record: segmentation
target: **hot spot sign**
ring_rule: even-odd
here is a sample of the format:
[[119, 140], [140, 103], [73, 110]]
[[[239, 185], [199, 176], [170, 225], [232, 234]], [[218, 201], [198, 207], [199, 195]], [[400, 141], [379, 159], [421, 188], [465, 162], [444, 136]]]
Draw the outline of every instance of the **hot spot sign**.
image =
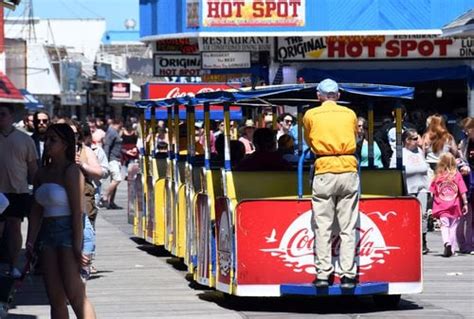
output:
[[203, 26], [207, 27], [238, 26], [305, 26], [305, 0], [203, 0], [203, 13], [202, 11]]
[[393, 36], [341, 36], [319, 37], [296, 37], [278, 38], [277, 53], [277, 59], [281, 61], [322, 60], [340, 59], [349, 60], [372, 59], [398, 59], [465, 58], [474, 56], [471, 43], [463, 39], [445, 38], [440, 38], [434, 35], [397, 35]]

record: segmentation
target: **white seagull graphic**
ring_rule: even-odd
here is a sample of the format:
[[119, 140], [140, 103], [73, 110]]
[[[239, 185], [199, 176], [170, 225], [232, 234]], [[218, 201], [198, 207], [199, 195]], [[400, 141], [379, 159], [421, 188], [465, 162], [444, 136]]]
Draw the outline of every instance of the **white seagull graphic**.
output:
[[377, 215], [379, 218], [380, 219], [385, 222], [387, 221], [389, 216], [391, 215], [396, 216], [397, 214], [397, 213], [393, 211], [389, 211], [384, 214], [384, 213], [376, 211], [377, 212], [373, 212], [366, 215], [368, 216], [373, 215]]
[[271, 233], [270, 237], [265, 237], [267, 243], [272, 243], [277, 241], [276, 236], [276, 231], [274, 228]]

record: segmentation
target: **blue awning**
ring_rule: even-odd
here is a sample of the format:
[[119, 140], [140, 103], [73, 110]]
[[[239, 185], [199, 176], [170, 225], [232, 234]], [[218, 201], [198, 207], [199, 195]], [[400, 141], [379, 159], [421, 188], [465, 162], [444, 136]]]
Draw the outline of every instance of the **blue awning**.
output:
[[368, 70], [346, 69], [348, 70], [336, 69], [329, 69], [307, 68], [300, 70], [296, 76], [303, 77], [306, 81], [317, 82], [327, 78], [331, 78], [338, 82], [377, 83], [393, 84], [410, 83], [444, 80], [455, 80], [464, 79], [471, 83], [473, 76], [473, 72], [469, 66], [459, 66], [455, 67], [434, 68], [412, 69], [400, 69]]
[[44, 107], [44, 105], [38, 100], [28, 91], [25, 89], [21, 89], [19, 90], [25, 99], [25, 108], [30, 111], [35, 111], [38, 109], [43, 109]]
[[[304, 84], [282, 85], [254, 88], [235, 89], [220, 91], [202, 93], [195, 96], [187, 96], [169, 99], [145, 100], [137, 102], [136, 106], [142, 108], [156, 107], [163, 108], [170, 107], [177, 104], [182, 105], [201, 105], [208, 103], [211, 105], [221, 105], [225, 103], [240, 105], [238, 104], [253, 106], [274, 106], [269, 100], [279, 100], [278, 105], [283, 105], [294, 106], [306, 104], [310, 98], [315, 102], [317, 83], [308, 83]], [[378, 97], [387, 97], [405, 99], [413, 99], [414, 95], [414, 88], [398, 86], [375, 84], [351, 83], [340, 83], [339, 86], [341, 91], [361, 96]]]

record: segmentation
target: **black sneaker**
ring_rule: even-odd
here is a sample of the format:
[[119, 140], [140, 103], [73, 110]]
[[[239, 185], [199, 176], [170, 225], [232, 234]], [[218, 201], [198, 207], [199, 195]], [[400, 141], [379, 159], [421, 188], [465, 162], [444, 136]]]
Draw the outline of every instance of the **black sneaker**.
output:
[[117, 205], [114, 203], [110, 203], [107, 209], [112, 210], [120, 210], [124, 208]]
[[452, 252], [451, 245], [450, 245], [446, 243], [444, 245], [444, 252], [442, 256], [445, 257], [450, 257], [452, 256]]
[[422, 251], [423, 255], [425, 255], [429, 253], [430, 251], [430, 249], [425, 245], [423, 245], [423, 247]]
[[321, 279], [316, 279], [312, 282], [315, 287], [319, 289], [324, 289], [329, 287], [329, 280]]
[[356, 279], [354, 278], [350, 278], [343, 276], [341, 279], [341, 286], [340, 284], [341, 289], [354, 289], [356, 285]]
[[101, 198], [98, 203], [97, 206], [100, 208], [108, 208], [109, 204], [108, 206], [107, 200], [106, 202], [105, 200]]

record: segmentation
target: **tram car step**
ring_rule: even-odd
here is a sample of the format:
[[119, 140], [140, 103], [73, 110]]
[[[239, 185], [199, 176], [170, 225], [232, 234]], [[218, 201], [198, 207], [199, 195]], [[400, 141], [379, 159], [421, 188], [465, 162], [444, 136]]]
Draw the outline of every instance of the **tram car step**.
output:
[[281, 295], [305, 295], [309, 296], [322, 295], [363, 295], [386, 294], [388, 291], [388, 283], [384, 282], [368, 282], [366, 283], [360, 283], [353, 289], [342, 289], [339, 284], [332, 285], [327, 288], [317, 288], [312, 284], [284, 284], [280, 285], [280, 289]]

